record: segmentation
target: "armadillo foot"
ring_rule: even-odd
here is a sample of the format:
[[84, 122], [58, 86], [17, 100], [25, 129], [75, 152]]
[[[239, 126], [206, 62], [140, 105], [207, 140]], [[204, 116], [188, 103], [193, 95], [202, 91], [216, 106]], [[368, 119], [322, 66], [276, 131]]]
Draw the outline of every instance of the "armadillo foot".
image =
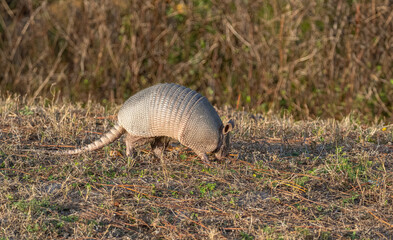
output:
[[200, 158], [201, 158], [202, 162], [206, 165], [211, 166], [211, 162], [210, 162], [206, 153], [197, 153]]
[[154, 148], [153, 150], [154, 154], [157, 158], [162, 158], [160, 157], [164, 154], [163, 153], [162, 149], [158, 148]]
[[169, 139], [165, 137], [157, 137], [151, 142], [151, 146], [156, 157], [161, 158], [169, 142]]

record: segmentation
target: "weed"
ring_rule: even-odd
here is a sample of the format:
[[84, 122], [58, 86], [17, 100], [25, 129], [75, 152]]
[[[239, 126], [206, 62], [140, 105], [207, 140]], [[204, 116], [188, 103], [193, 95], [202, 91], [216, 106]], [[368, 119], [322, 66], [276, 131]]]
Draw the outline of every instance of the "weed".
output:
[[244, 232], [241, 232], [240, 235], [241, 235], [241, 239], [244, 240], [252, 240], [255, 238], [253, 236], [248, 234]]
[[299, 178], [298, 178], [295, 180], [296, 184], [301, 185], [299, 186], [303, 186], [311, 179], [307, 176], [304, 176]]
[[201, 198], [202, 198], [206, 195], [204, 194], [209, 194], [210, 198], [211, 196], [211, 192], [215, 189], [216, 185], [216, 183], [211, 183], [201, 182], [203, 183], [199, 184], [199, 190]]
[[65, 221], [66, 222], [75, 222], [79, 220], [79, 217], [77, 216], [70, 215], [68, 216], [61, 216], [61, 220]]
[[20, 110], [20, 113], [26, 116], [33, 115], [34, 113], [26, 104], [23, 109]]
[[38, 223], [33, 224], [35, 225], [27, 225], [27, 226], [26, 228], [28, 232], [38, 232], [40, 229], [40, 227]]

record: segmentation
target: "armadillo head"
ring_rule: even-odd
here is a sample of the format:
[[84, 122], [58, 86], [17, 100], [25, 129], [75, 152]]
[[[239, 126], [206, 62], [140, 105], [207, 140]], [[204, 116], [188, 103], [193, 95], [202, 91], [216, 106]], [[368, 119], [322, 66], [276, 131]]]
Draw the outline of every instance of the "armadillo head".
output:
[[229, 120], [223, 127], [221, 136], [220, 141], [220, 143], [216, 151], [215, 155], [217, 159], [220, 159], [224, 157], [228, 156], [230, 148], [230, 133], [234, 127], [234, 125], [235, 125], [233, 120]]

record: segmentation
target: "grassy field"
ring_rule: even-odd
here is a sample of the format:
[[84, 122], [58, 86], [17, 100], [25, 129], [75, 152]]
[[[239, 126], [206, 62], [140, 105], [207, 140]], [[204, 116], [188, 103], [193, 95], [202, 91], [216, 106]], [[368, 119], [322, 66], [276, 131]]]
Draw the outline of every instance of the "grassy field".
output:
[[218, 111], [224, 120], [232, 118], [236, 121], [231, 154], [225, 161], [215, 163], [213, 167], [205, 167], [192, 151], [176, 143], [172, 143], [170, 149], [162, 160], [155, 158], [148, 148], [140, 148], [137, 157], [125, 158], [123, 142], [117, 141], [109, 146], [95, 152], [76, 156], [56, 156], [31, 152], [25, 149], [60, 149], [77, 147], [95, 140], [113, 124], [118, 106], [107, 108], [89, 103], [85, 105], [59, 104], [55, 101], [44, 100], [29, 104], [26, 99], [14, 97], [0, 99], [0, 239], [46, 239], [63, 238], [86, 239], [278, 239], [391, 239], [393, 235], [393, 125], [376, 125], [364, 126], [356, 118], [349, 116], [340, 121], [330, 120], [295, 121], [288, 117], [282, 117], [255, 115], [231, 109], [223, 109]]

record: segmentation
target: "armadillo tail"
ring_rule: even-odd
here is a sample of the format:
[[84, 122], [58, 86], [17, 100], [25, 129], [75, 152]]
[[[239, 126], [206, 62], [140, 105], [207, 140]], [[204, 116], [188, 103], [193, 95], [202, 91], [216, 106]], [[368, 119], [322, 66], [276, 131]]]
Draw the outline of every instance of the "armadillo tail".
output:
[[121, 126], [117, 124], [112, 128], [105, 134], [99, 139], [81, 148], [76, 149], [72, 150], [69, 150], [58, 152], [57, 155], [70, 155], [79, 154], [81, 153], [93, 151], [102, 148], [107, 145], [113, 142], [122, 136], [125, 131], [125, 129]]

